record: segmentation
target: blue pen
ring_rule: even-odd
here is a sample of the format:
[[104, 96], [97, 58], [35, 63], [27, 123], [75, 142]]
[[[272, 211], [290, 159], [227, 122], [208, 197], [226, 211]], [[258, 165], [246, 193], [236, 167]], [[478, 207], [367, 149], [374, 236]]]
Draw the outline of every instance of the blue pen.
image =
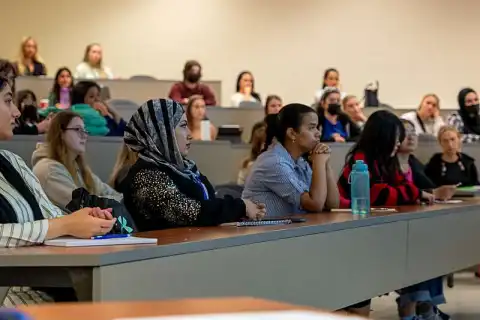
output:
[[101, 236], [97, 236], [90, 238], [93, 240], [113, 239], [120, 238], [125, 238], [130, 237], [130, 234], [109, 234]]

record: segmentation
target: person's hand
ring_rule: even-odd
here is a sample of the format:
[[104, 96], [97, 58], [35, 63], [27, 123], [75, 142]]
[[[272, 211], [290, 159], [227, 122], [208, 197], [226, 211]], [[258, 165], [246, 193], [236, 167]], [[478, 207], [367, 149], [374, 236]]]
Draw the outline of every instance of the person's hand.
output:
[[189, 101], [189, 98], [185, 98], [184, 99], [183, 98], [181, 102], [183, 105], [187, 105]]
[[249, 85], [247, 85], [244, 89], [244, 95], [248, 97], [250, 97], [252, 92], [252, 87]]
[[432, 204], [435, 202], [435, 195], [424, 191], [422, 191], [421, 198], [421, 200], [423, 200], [427, 202], [427, 204], [431, 205]]
[[244, 201], [246, 209], [246, 215], [249, 219], [254, 220], [261, 220], [266, 214], [266, 208], [264, 204], [257, 204], [247, 199], [241, 199]]
[[99, 112], [103, 117], [108, 116], [113, 118], [107, 106], [102, 102], [96, 102], [93, 104], [93, 108]]
[[51, 120], [50, 114], [47, 118], [40, 122], [36, 125], [37, 127], [38, 133], [42, 134], [43, 133], [47, 132], [50, 126]]
[[311, 153], [310, 157], [312, 162], [324, 162], [324, 163], [328, 162], [328, 161], [330, 157], [331, 151], [329, 146], [323, 143], [318, 143], [311, 152]]
[[455, 185], [444, 185], [433, 190], [433, 195], [434, 193], [435, 198], [443, 201], [451, 199], [455, 193], [457, 188]]
[[91, 216], [106, 220], [110, 220], [114, 219], [112, 214], [112, 210], [111, 208], [103, 209], [96, 207], [94, 208], [92, 208], [92, 210], [90, 213]]
[[[110, 231], [113, 227], [116, 221], [115, 217], [111, 219], [106, 219], [100, 218], [93, 215], [103, 215], [98, 211], [102, 211], [99, 209], [87, 208], [83, 208], [59, 219], [64, 219], [66, 234], [79, 238], [90, 238], [94, 236], [104, 235]], [[102, 214], [106, 216], [105, 210]]]
[[345, 140], [340, 134], [336, 133], [333, 133], [331, 137], [333, 138], [335, 142], [345, 142]]

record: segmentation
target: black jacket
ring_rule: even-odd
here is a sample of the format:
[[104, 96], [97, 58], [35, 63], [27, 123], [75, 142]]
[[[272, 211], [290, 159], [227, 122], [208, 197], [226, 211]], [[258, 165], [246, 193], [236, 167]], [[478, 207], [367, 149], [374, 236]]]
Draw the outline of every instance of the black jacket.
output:
[[[357, 140], [361, 133], [361, 128], [351, 120], [349, 116], [344, 113], [340, 113], [337, 119], [343, 126], [347, 134], [346, 141], [352, 142]], [[325, 116], [323, 111], [324, 110], [320, 108], [319, 112], [317, 112], [319, 120], [319, 124], [321, 131], [321, 142], [334, 142], [334, 139], [330, 137], [325, 137], [323, 129], [323, 125], [325, 121]]]
[[425, 171], [426, 175], [438, 186], [447, 185], [454, 185], [460, 183], [464, 186], [468, 186], [479, 185], [477, 169], [475, 165], [475, 160], [471, 157], [463, 153], [458, 154], [459, 157], [457, 161], [453, 163], [448, 163], [442, 160], [442, 153], [435, 153], [426, 166]]
[[241, 221], [246, 215], [246, 209], [243, 200], [226, 195], [222, 198], [216, 198], [214, 189], [206, 177], [200, 174], [199, 178], [206, 188], [208, 194], [206, 198], [202, 185], [190, 179], [186, 178], [174, 172], [166, 166], [161, 166], [139, 159], [130, 169], [127, 176], [121, 184], [120, 189], [123, 190], [124, 202], [134, 221], [140, 231], [156, 230], [190, 225], [205, 226], [213, 226], [228, 222]]

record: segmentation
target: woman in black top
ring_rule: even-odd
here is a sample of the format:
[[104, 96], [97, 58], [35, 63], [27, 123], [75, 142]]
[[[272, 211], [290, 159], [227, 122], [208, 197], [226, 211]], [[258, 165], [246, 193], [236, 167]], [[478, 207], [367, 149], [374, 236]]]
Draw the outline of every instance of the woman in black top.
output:
[[468, 186], [479, 185], [477, 169], [475, 165], [475, 160], [471, 157], [461, 152], [461, 138], [457, 129], [452, 126], [446, 126], [441, 128], [438, 135], [438, 140], [442, 149], [442, 153], [437, 153], [433, 155], [426, 167], [425, 171], [427, 175], [437, 186], [461, 184], [463, 186]]
[[190, 144], [190, 137], [185, 113], [182, 105], [172, 100], [158, 99], [148, 101], [137, 110], [126, 127], [124, 138], [125, 144], [139, 155], [137, 162], [131, 167], [127, 176], [122, 183], [125, 187], [124, 192], [124, 202], [140, 231], [156, 230], [180, 226], [195, 225], [205, 226], [238, 221], [244, 218], [261, 219], [266, 213], [264, 204], [255, 204], [248, 200], [238, 199], [228, 196], [221, 198], [216, 198], [214, 189], [206, 177], [199, 172], [194, 162], [185, 158]]

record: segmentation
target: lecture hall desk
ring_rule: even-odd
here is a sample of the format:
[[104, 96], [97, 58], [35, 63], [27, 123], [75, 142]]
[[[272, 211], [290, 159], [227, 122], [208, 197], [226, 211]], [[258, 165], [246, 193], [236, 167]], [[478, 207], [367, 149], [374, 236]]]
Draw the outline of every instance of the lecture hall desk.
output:
[[158, 245], [75, 248], [58, 248], [42, 246], [26, 248], [0, 249], [0, 286], [67, 286], [73, 283], [82, 301], [173, 299], [211, 297], [249, 296], [333, 310], [409, 285], [474, 265], [480, 261], [480, 252], [476, 246], [480, 241], [480, 199], [471, 198], [460, 204], [425, 206], [410, 206], [399, 208], [399, 212], [378, 214], [357, 220], [349, 213], [324, 213], [307, 215], [308, 222], [300, 224], [243, 228], [229, 227], [183, 228], [141, 233], [141, 236], [158, 238]]
[[24, 307], [19, 308], [36, 320], [109, 320], [121, 318], [172, 316], [230, 313], [257, 312], [284, 311], [313, 311], [323, 315], [322, 311], [306, 307], [266, 300], [246, 297], [239, 297], [237, 298], [193, 299], [162, 301], [120, 302], [107, 302], [94, 304], [90, 303], [68, 303], [43, 305]]

